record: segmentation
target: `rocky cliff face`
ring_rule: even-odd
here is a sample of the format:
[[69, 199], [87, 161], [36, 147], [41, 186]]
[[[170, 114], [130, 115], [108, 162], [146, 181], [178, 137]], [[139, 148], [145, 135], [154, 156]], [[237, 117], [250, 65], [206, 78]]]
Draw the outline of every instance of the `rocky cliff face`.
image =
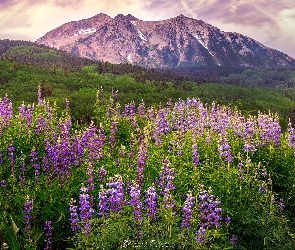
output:
[[42, 37], [37, 40], [37, 44], [42, 44], [57, 48], [83, 57], [114, 63], [130, 63], [147, 67], [161, 67], [159, 68], [182, 66], [214, 66], [218, 65], [225, 66], [247, 66], [259, 68], [268, 68], [295, 67], [295, 60], [287, 55], [274, 49], [268, 48], [255, 40], [237, 33], [224, 32], [215, 27], [200, 20], [196, 20], [182, 15], [166, 20], [158, 21], [142, 21], [131, 15], [125, 15], [119, 14], [114, 19], [104, 14], [99, 14], [91, 18], [67, 23], [47, 33]]

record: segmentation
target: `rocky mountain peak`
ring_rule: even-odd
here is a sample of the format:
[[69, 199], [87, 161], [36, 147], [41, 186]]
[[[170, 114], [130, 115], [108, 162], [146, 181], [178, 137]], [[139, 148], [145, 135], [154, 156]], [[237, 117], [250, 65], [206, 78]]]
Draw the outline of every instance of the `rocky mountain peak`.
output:
[[237, 33], [224, 32], [213, 26], [200, 20], [198, 20], [181, 15], [166, 20], [158, 21], [143, 21], [129, 14], [127, 15], [119, 14], [113, 19], [105, 14], [101, 13], [88, 19], [67, 23], [47, 33], [42, 37], [37, 40], [37, 43], [47, 45], [88, 58], [116, 63], [129, 63], [149, 67], [203, 66], [243, 66], [268, 68], [295, 67], [295, 60], [287, 55], [274, 49], [268, 48], [255, 40]]

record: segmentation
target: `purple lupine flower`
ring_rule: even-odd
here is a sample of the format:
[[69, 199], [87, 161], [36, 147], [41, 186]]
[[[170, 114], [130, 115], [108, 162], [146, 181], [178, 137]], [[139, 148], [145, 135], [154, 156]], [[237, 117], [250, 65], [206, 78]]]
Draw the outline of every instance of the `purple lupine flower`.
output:
[[27, 231], [29, 231], [31, 228], [30, 220], [32, 217], [31, 212], [33, 208], [33, 203], [31, 199], [30, 201], [30, 198], [27, 194], [26, 200], [24, 204], [23, 212], [24, 224]]
[[[293, 128], [291, 123], [289, 120], [288, 126], [288, 130], [287, 128], [288, 134], [288, 143], [289, 147], [293, 148], [294, 151], [295, 149], [295, 135], [294, 128]], [[295, 155], [295, 152], [292, 153]]]
[[274, 118], [269, 115], [264, 115], [260, 113], [259, 113], [257, 118], [258, 124], [260, 127], [260, 139], [262, 143], [263, 146], [267, 144], [268, 143], [274, 143], [275, 145], [280, 143], [281, 129], [280, 125], [279, 124], [278, 117], [276, 117]]
[[281, 211], [285, 208], [283, 207], [285, 207], [283, 202], [283, 198], [282, 198], [278, 201], [277, 201], [273, 198], [272, 202], [277, 205], [278, 208], [280, 212]]
[[140, 192], [141, 186], [136, 183], [130, 187], [130, 199], [128, 202], [132, 207], [133, 221], [133, 225], [135, 228], [135, 232], [134, 237], [137, 237], [141, 235], [141, 233], [139, 230], [139, 226], [141, 225], [142, 217], [142, 203], [140, 200]]
[[97, 209], [98, 209], [98, 214], [102, 216], [108, 215], [109, 205], [109, 201], [106, 190], [104, 189], [102, 185], [100, 187], [100, 191], [99, 193]]
[[19, 170], [20, 172], [19, 178], [20, 182], [21, 187], [23, 184], [24, 186], [25, 180], [26, 182], [25, 169], [25, 161], [26, 160], [22, 159], [22, 163]]
[[151, 222], [155, 221], [156, 217], [156, 213], [158, 212], [156, 208], [157, 206], [157, 201], [156, 201], [158, 196], [154, 187], [155, 186], [151, 186], [144, 192], [146, 193], [144, 203], [145, 201], [146, 205], [145, 207], [147, 212], [147, 216], [149, 217]]
[[233, 160], [232, 155], [231, 148], [226, 137], [223, 137], [218, 140], [218, 145], [219, 143], [218, 149], [220, 156], [224, 161], [225, 162], [232, 162]]
[[198, 144], [195, 142], [192, 146], [192, 160], [194, 165], [196, 166], [200, 164], [199, 157], [198, 148]]
[[224, 220], [227, 225], [231, 222], [231, 217], [230, 217], [227, 215]]
[[162, 159], [162, 164], [161, 171], [159, 175], [158, 184], [161, 190], [160, 193], [161, 194], [164, 196], [163, 201], [163, 207], [168, 208], [174, 209], [175, 207], [175, 202], [172, 196], [172, 192], [175, 188], [175, 185], [173, 184], [174, 176], [174, 169], [172, 168], [170, 168], [170, 163], [167, 157]]
[[238, 165], [238, 171], [240, 174], [238, 177], [239, 180], [241, 180], [245, 178], [244, 174], [243, 176], [244, 169], [243, 171], [244, 164], [240, 162]]
[[15, 175], [15, 163], [14, 148], [15, 150], [13, 143], [14, 145], [14, 141], [12, 140], [9, 144], [7, 151], [8, 159], [11, 169], [11, 176], [14, 177]]
[[156, 115], [157, 116], [153, 118], [154, 125], [153, 123], [153, 139], [155, 140], [155, 144], [159, 146], [162, 142], [161, 135], [166, 133], [170, 131], [171, 128], [170, 127], [168, 116], [168, 109], [159, 109]]
[[167, 157], [166, 157], [162, 159], [162, 164], [161, 171], [159, 174], [158, 184], [161, 189], [160, 195], [161, 194], [165, 194], [164, 190], [166, 189], [169, 190], [174, 190], [175, 188], [174, 183], [173, 185], [174, 175], [174, 169], [172, 168], [170, 168], [170, 163]]
[[38, 162], [38, 156], [37, 158], [38, 153], [35, 151], [35, 147], [33, 147], [33, 148], [30, 155], [31, 159], [30, 161], [32, 164], [33, 169], [34, 167], [35, 173], [35, 184], [40, 184], [39, 180], [40, 172], [40, 164]]
[[141, 221], [142, 219], [142, 215], [141, 217], [142, 212], [141, 211], [142, 203], [140, 200], [140, 187], [136, 182], [135, 184], [131, 186], [130, 191], [130, 199], [128, 202], [129, 204], [133, 206], [132, 214], [134, 215], [133, 219], [135, 220], [133, 221]]
[[33, 115], [32, 110], [33, 112], [31, 105], [26, 106], [24, 103], [18, 108], [20, 117], [21, 117], [25, 120], [25, 124], [26, 128], [29, 128], [31, 126]]
[[0, 164], [4, 163], [3, 162], [2, 157], [3, 157], [2, 150], [0, 150]]
[[9, 124], [9, 120], [10, 118], [13, 114], [13, 109], [12, 104], [9, 99], [7, 93], [2, 100], [2, 98], [0, 98], [0, 130], [5, 127]]
[[89, 193], [88, 195], [87, 193], [87, 189], [82, 183], [82, 186], [80, 190], [79, 203], [80, 207], [79, 208], [80, 214], [80, 219], [83, 226], [82, 231], [87, 235], [90, 233], [91, 229], [91, 218], [94, 211], [91, 207], [89, 199], [90, 199]]
[[266, 185], [267, 184], [263, 181], [261, 185], [259, 186], [259, 190], [262, 194], [267, 193]]
[[230, 238], [230, 243], [232, 246], [236, 246], [238, 240], [237, 239], [234, 234], [233, 236], [232, 234], [231, 240]]
[[124, 191], [122, 177], [119, 175], [115, 175], [114, 177], [110, 178], [109, 182], [105, 185], [110, 188], [108, 188], [107, 193], [109, 196], [110, 211], [117, 212], [121, 211], [124, 201]]
[[49, 131], [50, 123], [50, 119], [43, 116], [39, 114], [36, 120], [35, 129], [34, 128], [34, 133], [39, 134], [46, 131]]
[[51, 179], [57, 176], [60, 182], [59, 185], [63, 186], [65, 180], [70, 177], [72, 167], [77, 161], [75, 158], [75, 153], [72, 149], [70, 137], [70, 132], [71, 122], [69, 118], [64, 121], [62, 121], [57, 125], [57, 129], [51, 133], [51, 136], [44, 139], [46, 153], [43, 159], [43, 166], [45, 171], [50, 179]]
[[267, 175], [267, 171], [265, 167], [265, 165], [262, 170], [261, 176], [266, 177]]
[[104, 167], [103, 165], [98, 171], [98, 178], [100, 183], [101, 181], [101, 183], [105, 181], [105, 179], [104, 179], [107, 173], [107, 172]]
[[45, 246], [44, 250], [49, 250], [53, 248], [51, 248], [52, 244], [52, 222], [50, 221], [45, 221], [44, 228], [46, 239], [44, 240], [45, 244]]
[[6, 180], [4, 179], [5, 180], [0, 180], [0, 185], [2, 188], [6, 188], [7, 184], [6, 185]]
[[284, 208], [285, 207], [283, 203], [283, 198], [282, 198], [277, 202], [278, 208], [281, 212]]
[[90, 124], [89, 128], [83, 133], [82, 138], [84, 149], [87, 153], [88, 157], [88, 160], [93, 163], [104, 155], [103, 150], [105, 139], [104, 131], [102, 126], [100, 126], [98, 130], [94, 124]]
[[201, 243], [203, 242], [205, 238], [205, 234], [206, 230], [205, 228], [201, 226], [197, 231], [196, 234], [195, 240]]
[[199, 229], [196, 233], [196, 240], [201, 242], [204, 240], [204, 236], [205, 230], [210, 228], [213, 227], [219, 227], [222, 219], [221, 215], [222, 209], [218, 206], [222, 203], [216, 199], [214, 195], [210, 194], [211, 192], [212, 191], [202, 190], [199, 195], [198, 197], [199, 201], [201, 201], [200, 205], [198, 206], [199, 212], [199, 219], [200, 217], [199, 225]]
[[93, 182], [94, 178], [93, 173], [94, 172], [93, 165], [89, 162], [88, 161], [88, 165], [86, 169], [86, 178], [87, 176], [86, 183], [88, 184], [87, 187], [86, 186], [88, 192], [91, 191], [95, 190], [94, 189], [94, 180]]
[[243, 146], [243, 151], [247, 153], [248, 152], [249, 152], [253, 153], [257, 151], [256, 147], [251, 143], [246, 141], [245, 140], [244, 148]]
[[144, 140], [144, 139], [142, 134], [140, 137], [139, 135], [138, 157], [136, 170], [136, 179], [139, 186], [140, 184], [140, 187], [143, 183], [144, 175], [144, 168], [146, 163], [147, 155], [147, 145]]
[[140, 117], [145, 118], [146, 117], [145, 114], [145, 104], [143, 100], [142, 101], [139, 105], [137, 111], [138, 109], [138, 115], [139, 113]]
[[187, 195], [187, 197], [184, 203], [184, 206], [182, 210], [182, 218], [183, 218], [181, 223], [181, 227], [184, 228], [189, 228], [191, 227], [190, 222], [192, 218], [192, 207], [193, 207], [195, 202], [195, 198], [193, 197], [191, 192], [190, 191]]
[[76, 202], [72, 197], [71, 200], [69, 204], [70, 215], [71, 227], [71, 228], [73, 232], [81, 228], [80, 227], [78, 224], [79, 220], [77, 210]]

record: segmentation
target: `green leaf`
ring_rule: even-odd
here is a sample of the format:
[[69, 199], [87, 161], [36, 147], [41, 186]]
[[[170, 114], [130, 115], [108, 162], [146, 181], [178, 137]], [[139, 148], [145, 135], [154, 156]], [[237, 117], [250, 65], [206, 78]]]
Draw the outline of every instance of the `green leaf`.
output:
[[7, 243], [10, 249], [13, 250], [19, 250], [20, 248], [19, 242], [18, 242], [17, 238], [17, 234], [19, 230], [19, 229], [12, 218], [13, 217], [9, 217], [11, 218], [11, 225], [9, 225], [5, 220], [4, 225], [4, 235], [7, 241]]

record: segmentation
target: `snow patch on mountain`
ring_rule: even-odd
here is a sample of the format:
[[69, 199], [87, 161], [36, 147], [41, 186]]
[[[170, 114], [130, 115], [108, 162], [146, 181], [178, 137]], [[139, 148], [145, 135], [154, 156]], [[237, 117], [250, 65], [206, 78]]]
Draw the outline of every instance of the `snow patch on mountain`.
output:
[[143, 41], [147, 41], [146, 37], [142, 34], [142, 32], [137, 29], [139, 35]]
[[131, 56], [130, 53], [127, 57], [128, 61], [132, 64]]

